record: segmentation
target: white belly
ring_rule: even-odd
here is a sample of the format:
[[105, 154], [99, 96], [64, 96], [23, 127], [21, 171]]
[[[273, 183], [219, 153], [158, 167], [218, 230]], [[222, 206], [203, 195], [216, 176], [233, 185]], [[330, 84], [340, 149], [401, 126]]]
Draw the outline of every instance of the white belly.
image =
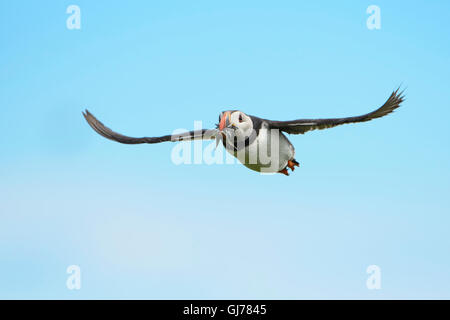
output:
[[244, 150], [236, 152], [226, 149], [243, 164], [250, 169], [253, 170], [264, 173], [274, 173], [286, 168], [288, 161], [293, 159], [295, 154], [294, 148], [287, 138], [281, 131], [273, 132], [271, 130], [261, 129], [257, 138], [248, 146]]

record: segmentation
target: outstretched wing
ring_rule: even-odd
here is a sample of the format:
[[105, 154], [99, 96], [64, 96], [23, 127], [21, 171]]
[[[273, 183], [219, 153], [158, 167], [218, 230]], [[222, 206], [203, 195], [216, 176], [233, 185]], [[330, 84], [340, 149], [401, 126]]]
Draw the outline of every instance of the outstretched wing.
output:
[[365, 122], [373, 119], [382, 117], [394, 111], [404, 100], [403, 90], [401, 93], [398, 88], [397, 90], [393, 92], [386, 102], [378, 109], [372, 112], [360, 116], [341, 118], [315, 119], [301, 119], [289, 121], [273, 121], [267, 120], [270, 128], [280, 130], [292, 134], [303, 134], [308, 131], [319, 129], [324, 129], [333, 127], [344, 124], [350, 123]]
[[205, 130], [207, 129], [186, 132], [179, 134], [171, 135], [167, 135], [159, 137], [142, 137], [138, 138], [126, 136], [113, 131], [107, 127], [90, 113], [87, 109], [83, 114], [84, 117], [88, 123], [97, 133], [106, 138], [115, 141], [125, 144], [136, 144], [147, 143], [151, 144], [169, 141], [173, 142], [178, 141], [182, 141], [197, 140], [206, 139], [204, 140], [214, 139], [217, 132], [217, 130]]

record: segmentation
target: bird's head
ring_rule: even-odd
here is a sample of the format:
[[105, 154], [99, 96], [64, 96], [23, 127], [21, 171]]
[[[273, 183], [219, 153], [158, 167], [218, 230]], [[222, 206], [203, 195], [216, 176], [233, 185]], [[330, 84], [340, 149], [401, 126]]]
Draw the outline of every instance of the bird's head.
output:
[[235, 137], [242, 138], [248, 137], [252, 133], [253, 127], [253, 122], [251, 118], [243, 112], [238, 110], [231, 110], [222, 112], [219, 116], [219, 120], [218, 129], [227, 135], [227, 131], [233, 134]]

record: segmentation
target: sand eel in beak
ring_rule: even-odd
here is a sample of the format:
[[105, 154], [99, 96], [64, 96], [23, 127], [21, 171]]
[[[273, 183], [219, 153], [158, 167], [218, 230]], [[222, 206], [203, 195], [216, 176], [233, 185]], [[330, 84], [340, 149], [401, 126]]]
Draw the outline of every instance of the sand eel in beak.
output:
[[155, 137], [146, 137], [136, 138], [123, 135], [115, 132], [105, 126], [99, 121], [87, 110], [83, 114], [89, 125], [99, 134], [107, 139], [126, 144], [157, 143], [169, 141], [215, 140], [217, 146], [221, 142], [225, 149], [247, 167], [252, 170], [267, 173], [281, 173], [289, 176], [288, 168], [292, 171], [300, 164], [294, 159], [295, 149], [284, 133], [293, 134], [303, 134], [309, 131], [325, 129], [344, 124], [363, 122], [382, 117], [396, 110], [404, 100], [403, 92], [396, 89], [381, 107], [369, 113], [359, 116], [340, 118], [306, 119], [302, 119], [287, 121], [279, 121], [269, 120], [249, 115], [239, 110], [230, 110], [222, 112], [219, 117], [219, 122], [216, 129], [191, 131], [180, 134]]

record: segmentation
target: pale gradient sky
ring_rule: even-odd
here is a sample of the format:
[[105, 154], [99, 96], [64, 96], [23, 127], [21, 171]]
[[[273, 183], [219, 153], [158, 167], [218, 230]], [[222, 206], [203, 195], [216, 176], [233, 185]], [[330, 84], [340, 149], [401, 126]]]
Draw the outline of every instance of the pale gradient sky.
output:
[[[450, 153], [449, 149], [450, 87], [450, 3], [446, 1], [339, 1], [191, 1], [48, 1], [0, 1], [0, 131], [0, 298], [151, 298], [213, 299], [218, 298], [362, 298], [450, 298]], [[405, 103], [398, 111], [383, 119], [290, 137], [301, 165], [291, 176], [262, 176], [239, 165], [174, 165], [170, 158], [173, 144], [127, 146], [108, 141], [92, 132], [80, 113], [86, 107], [116, 131], [136, 136], [169, 134], [176, 128], [192, 128], [194, 120], [201, 120], [206, 127], [214, 127], [220, 111], [233, 108], [266, 118], [281, 119], [351, 116], [365, 113], [381, 105], [400, 83], [407, 87]], [[73, 264], [81, 266], [82, 288], [78, 292], [66, 289], [66, 267]], [[382, 273], [382, 289], [373, 291], [366, 289], [367, 265], [379, 265]], [[66, 7], [72, 3], [81, 7], [81, 30], [66, 29]], [[381, 30], [366, 29], [366, 8], [373, 3], [381, 8]]]

